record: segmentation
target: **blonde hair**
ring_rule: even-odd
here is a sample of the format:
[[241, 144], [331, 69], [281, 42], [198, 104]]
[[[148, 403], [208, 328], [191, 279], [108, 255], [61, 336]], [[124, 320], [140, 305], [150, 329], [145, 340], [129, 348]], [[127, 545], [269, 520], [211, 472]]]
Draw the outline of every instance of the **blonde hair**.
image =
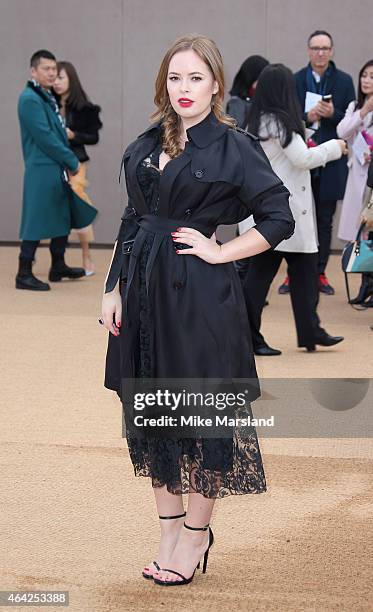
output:
[[177, 157], [182, 151], [179, 140], [181, 123], [180, 117], [173, 108], [170, 102], [167, 89], [167, 80], [169, 65], [172, 58], [177, 52], [193, 49], [208, 67], [218, 85], [218, 92], [212, 96], [212, 110], [217, 120], [234, 128], [236, 124], [234, 119], [225, 115], [223, 111], [223, 102], [225, 85], [223, 63], [221, 55], [214, 41], [204, 36], [189, 34], [177, 39], [167, 51], [161, 63], [155, 85], [155, 94], [154, 101], [158, 110], [152, 114], [151, 120], [162, 122], [162, 143], [164, 151], [172, 158]]

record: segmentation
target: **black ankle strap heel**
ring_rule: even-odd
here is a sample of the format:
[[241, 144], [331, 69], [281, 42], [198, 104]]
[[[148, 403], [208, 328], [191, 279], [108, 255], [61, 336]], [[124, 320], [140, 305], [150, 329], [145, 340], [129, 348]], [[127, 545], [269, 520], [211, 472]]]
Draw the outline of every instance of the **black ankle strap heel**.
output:
[[[200, 561], [195, 569], [191, 577], [187, 578], [184, 575], [177, 571], [169, 568], [162, 568], [163, 571], [172, 573], [181, 578], [181, 580], [173, 581], [167, 580], [163, 580], [159, 578], [154, 578], [154, 583], [164, 586], [178, 586], [188, 584], [193, 580], [196, 569], [200, 567]], [[214, 536], [209, 524], [203, 527], [194, 527], [187, 525], [184, 521], [184, 528], [194, 531], [205, 531], [209, 530], [209, 540], [208, 547], [204, 554], [203, 559], [203, 566], [202, 573], [206, 573], [209, 551], [211, 547], [214, 542]]]
[[[210, 549], [214, 541], [214, 538], [213, 533], [208, 523], [206, 526], [200, 528], [194, 527], [187, 525], [184, 520], [184, 527], [190, 530], [199, 531], [205, 531], [209, 528], [209, 544], [207, 549], [204, 555], [204, 559], [202, 573], [206, 573], [209, 553], [209, 549]], [[197, 569], [201, 568], [200, 567], [200, 562], [198, 562]]]
[[[203, 527], [191, 527], [189, 524], [188, 526], [184, 520], [184, 526], [186, 529], [190, 529], [193, 531], [205, 531], [209, 530], [209, 544], [205, 553], [203, 556], [203, 561], [202, 574], [205, 574], [207, 569], [207, 563], [209, 556], [210, 549], [214, 542], [214, 535], [211, 528], [209, 523]], [[197, 566], [198, 570], [200, 566], [200, 561], [199, 561]]]
[[[185, 510], [182, 514], [170, 516], [163, 516], [159, 515], [159, 519], [164, 520], [168, 520], [181, 518], [187, 515], [186, 514]], [[143, 570], [142, 575], [143, 577], [148, 580], [152, 580], [154, 579], [153, 574], [148, 573], [144, 571]], [[155, 567], [157, 570], [157, 572], [160, 572], [162, 568], [159, 566], [158, 562], [154, 560], [153, 562], [152, 562]], [[147, 567], [144, 569], [148, 569]]]

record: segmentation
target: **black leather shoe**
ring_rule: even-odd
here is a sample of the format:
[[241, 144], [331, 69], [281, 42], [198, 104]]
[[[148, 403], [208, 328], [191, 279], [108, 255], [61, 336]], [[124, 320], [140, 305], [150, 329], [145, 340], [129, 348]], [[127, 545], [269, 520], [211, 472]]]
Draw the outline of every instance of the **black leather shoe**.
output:
[[27, 260], [19, 259], [19, 269], [16, 277], [15, 284], [16, 289], [30, 290], [37, 291], [46, 291], [50, 290], [50, 285], [40, 280], [33, 275], [32, 270], [32, 260]]
[[280, 350], [272, 348], [266, 344], [261, 346], [254, 349], [254, 354], [258, 356], [275, 356], [283, 354]]
[[50, 269], [48, 278], [52, 282], [59, 282], [63, 278], [76, 279], [85, 276], [85, 272], [84, 268], [75, 267], [71, 267], [67, 266], [64, 260], [64, 256], [57, 258], [54, 257], [52, 261], [52, 265]]
[[316, 345], [318, 345], [328, 347], [333, 346], [339, 343], [344, 340], [344, 337], [340, 336], [332, 336], [326, 333], [326, 334], [316, 340], [314, 344], [306, 346], [306, 348], [308, 352], [312, 352], [316, 350]]

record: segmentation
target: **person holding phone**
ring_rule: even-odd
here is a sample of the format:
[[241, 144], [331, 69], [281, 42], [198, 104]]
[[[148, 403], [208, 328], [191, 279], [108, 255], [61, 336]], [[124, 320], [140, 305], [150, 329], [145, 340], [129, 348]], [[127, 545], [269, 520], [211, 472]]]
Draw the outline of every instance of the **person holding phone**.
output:
[[[308, 128], [316, 125], [316, 130], [312, 138], [317, 145], [332, 139], [338, 138], [336, 128], [343, 117], [350, 102], [355, 99], [355, 91], [352, 79], [350, 75], [337, 68], [332, 60], [334, 49], [334, 43], [331, 34], [324, 30], [316, 30], [309, 36], [307, 41], [309, 64], [295, 74], [298, 95], [304, 119]], [[334, 289], [330, 284], [326, 274], [326, 269], [330, 253], [333, 217], [336, 209], [337, 201], [343, 199], [346, 183], [348, 170], [346, 156], [311, 171], [312, 189], [316, 207], [317, 227], [319, 242], [318, 269], [318, 290], [327, 295], [334, 295]], [[286, 279], [278, 292], [286, 294], [289, 290], [288, 279]], [[319, 95], [318, 101], [309, 110], [306, 104], [307, 97], [316, 100]]]

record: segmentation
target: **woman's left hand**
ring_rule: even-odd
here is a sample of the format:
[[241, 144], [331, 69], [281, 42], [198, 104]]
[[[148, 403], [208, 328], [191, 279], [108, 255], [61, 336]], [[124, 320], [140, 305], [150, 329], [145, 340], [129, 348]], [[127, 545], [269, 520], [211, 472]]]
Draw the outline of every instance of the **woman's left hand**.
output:
[[66, 133], [69, 140], [70, 140], [74, 139], [75, 135], [75, 134], [71, 129], [67, 127], [66, 129]]
[[181, 255], [196, 255], [208, 263], [213, 264], [217, 264], [221, 263], [221, 248], [218, 243], [217, 245], [215, 233], [209, 239], [200, 232], [192, 228], [184, 228], [180, 227], [176, 232], [171, 233], [173, 240], [190, 246], [192, 248], [178, 250], [177, 253]]

